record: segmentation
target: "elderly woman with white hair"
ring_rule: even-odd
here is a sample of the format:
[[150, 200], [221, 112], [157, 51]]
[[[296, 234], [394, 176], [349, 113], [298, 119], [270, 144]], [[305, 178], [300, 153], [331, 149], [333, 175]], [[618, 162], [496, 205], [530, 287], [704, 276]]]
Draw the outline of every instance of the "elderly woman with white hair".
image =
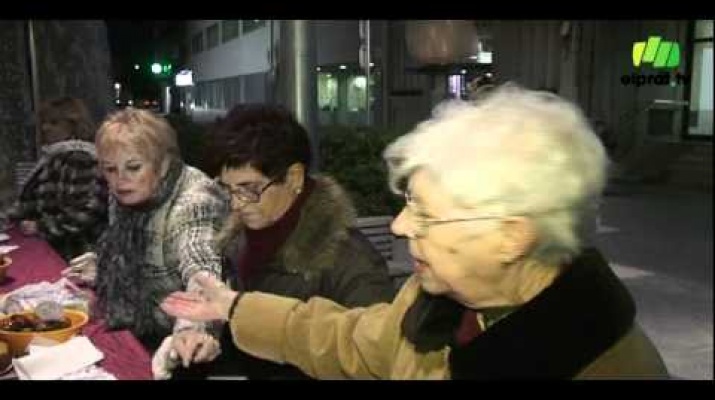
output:
[[169, 314], [198, 320], [221, 319], [229, 321], [235, 344], [246, 352], [268, 359], [295, 364], [307, 373], [318, 378], [461, 379], [526, 378], [662, 378], [668, 375], [657, 350], [635, 321], [634, 301], [602, 256], [585, 242], [587, 223], [604, 186], [607, 160], [602, 146], [577, 107], [551, 93], [525, 90], [511, 84], [497, 88], [474, 103], [450, 102], [438, 107], [433, 117], [390, 145], [383, 153], [389, 166], [391, 188], [405, 197], [406, 205], [392, 225], [394, 233], [408, 237], [410, 253], [414, 260], [414, 273], [392, 303], [351, 310], [319, 297], [306, 302], [262, 293], [239, 293], [228, 290], [215, 280], [198, 279], [204, 290], [201, 296], [179, 292], [168, 297], [161, 306]]

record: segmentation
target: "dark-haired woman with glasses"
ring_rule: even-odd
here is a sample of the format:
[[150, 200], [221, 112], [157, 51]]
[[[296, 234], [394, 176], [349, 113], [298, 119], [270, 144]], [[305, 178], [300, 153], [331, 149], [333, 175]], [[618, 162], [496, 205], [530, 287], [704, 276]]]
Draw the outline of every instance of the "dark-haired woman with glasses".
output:
[[[265, 292], [306, 300], [315, 296], [327, 297], [346, 307], [359, 307], [392, 300], [394, 291], [385, 261], [362, 234], [353, 227], [357, 213], [344, 190], [330, 177], [308, 174], [311, 161], [311, 150], [307, 132], [286, 109], [269, 105], [241, 105], [233, 109], [210, 135], [207, 159], [211, 160], [208, 171], [231, 196], [231, 217], [218, 236], [218, 246], [225, 258], [224, 269], [232, 286], [240, 290]], [[226, 354], [221, 358], [227, 363], [221, 373], [232, 373], [231, 362], [242, 364], [232, 371], [240, 371], [252, 378], [292, 378], [304, 376], [295, 368], [271, 363], [242, 354]], [[226, 353], [237, 350], [230, 341], [221, 348]]]

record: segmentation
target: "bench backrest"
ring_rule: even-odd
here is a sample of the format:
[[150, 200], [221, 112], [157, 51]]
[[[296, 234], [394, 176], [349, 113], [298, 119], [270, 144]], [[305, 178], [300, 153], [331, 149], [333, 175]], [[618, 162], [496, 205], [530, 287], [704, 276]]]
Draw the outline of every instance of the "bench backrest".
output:
[[358, 218], [356, 226], [368, 239], [373, 245], [382, 255], [387, 261], [392, 260], [393, 254], [393, 245], [395, 238], [390, 229], [393, 217], [388, 215], [382, 216], [375, 216]]

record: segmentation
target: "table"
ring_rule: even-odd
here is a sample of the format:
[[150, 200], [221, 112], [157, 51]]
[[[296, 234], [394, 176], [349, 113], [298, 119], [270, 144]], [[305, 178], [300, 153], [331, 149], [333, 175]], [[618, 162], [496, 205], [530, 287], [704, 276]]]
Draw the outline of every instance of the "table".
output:
[[[153, 378], [151, 370], [151, 356], [131, 332], [126, 330], [108, 331], [102, 320], [94, 318], [82, 329], [82, 334], [88, 337], [97, 348], [104, 353], [104, 358], [98, 365], [114, 375], [120, 380], [149, 380]], [[0, 294], [7, 293], [24, 285], [44, 281], [53, 282], [61, 277], [60, 273], [68, 264], [58, 255], [46, 241], [37, 237], [29, 237], [20, 233], [15, 227], [6, 232], [10, 237], [9, 241], [1, 244], [6, 245], [16, 245], [21, 246], [9, 254], [13, 261], [8, 271], [7, 278], [0, 286]]]

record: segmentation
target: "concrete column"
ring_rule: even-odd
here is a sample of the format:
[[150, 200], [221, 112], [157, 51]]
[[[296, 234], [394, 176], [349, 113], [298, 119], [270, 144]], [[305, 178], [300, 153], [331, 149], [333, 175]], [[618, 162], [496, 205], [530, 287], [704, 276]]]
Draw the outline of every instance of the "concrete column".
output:
[[391, 121], [389, 121], [389, 110], [391, 105], [390, 100], [389, 90], [391, 83], [391, 75], [390, 73], [388, 59], [392, 45], [392, 35], [390, 35], [390, 25], [393, 22], [385, 20], [382, 24], [381, 35], [382, 33], [382, 50], [380, 62], [381, 78], [380, 86], [381, 94], [381, 125], [387, 127]]
[[581, 31], [582, 27], [580, 23], [569, 21], [563, 21], [561, 24], [560, 35], [562, 46], [560, 54], [560, 62], [559, 69], [560, 73], [559, 86], [559, 95], [567, 99], [577, 102], [579, 98], [577, 75], [578, 60], [581, 56], [580, 47]]
[[278, 79], [279, 95], [278, 102], [284, 105], [294, 112], [298, 120], [307, 130], [310, 136], [314, 162], [313, 170], [317, 170], [319, 163], [318, 155], [319, 141], [317, 130], [317, 86], [315, 69], [316, 63], [316, 46], [313, 22], [306, 20], [282, 20], [280, 24], [279, 67]]

